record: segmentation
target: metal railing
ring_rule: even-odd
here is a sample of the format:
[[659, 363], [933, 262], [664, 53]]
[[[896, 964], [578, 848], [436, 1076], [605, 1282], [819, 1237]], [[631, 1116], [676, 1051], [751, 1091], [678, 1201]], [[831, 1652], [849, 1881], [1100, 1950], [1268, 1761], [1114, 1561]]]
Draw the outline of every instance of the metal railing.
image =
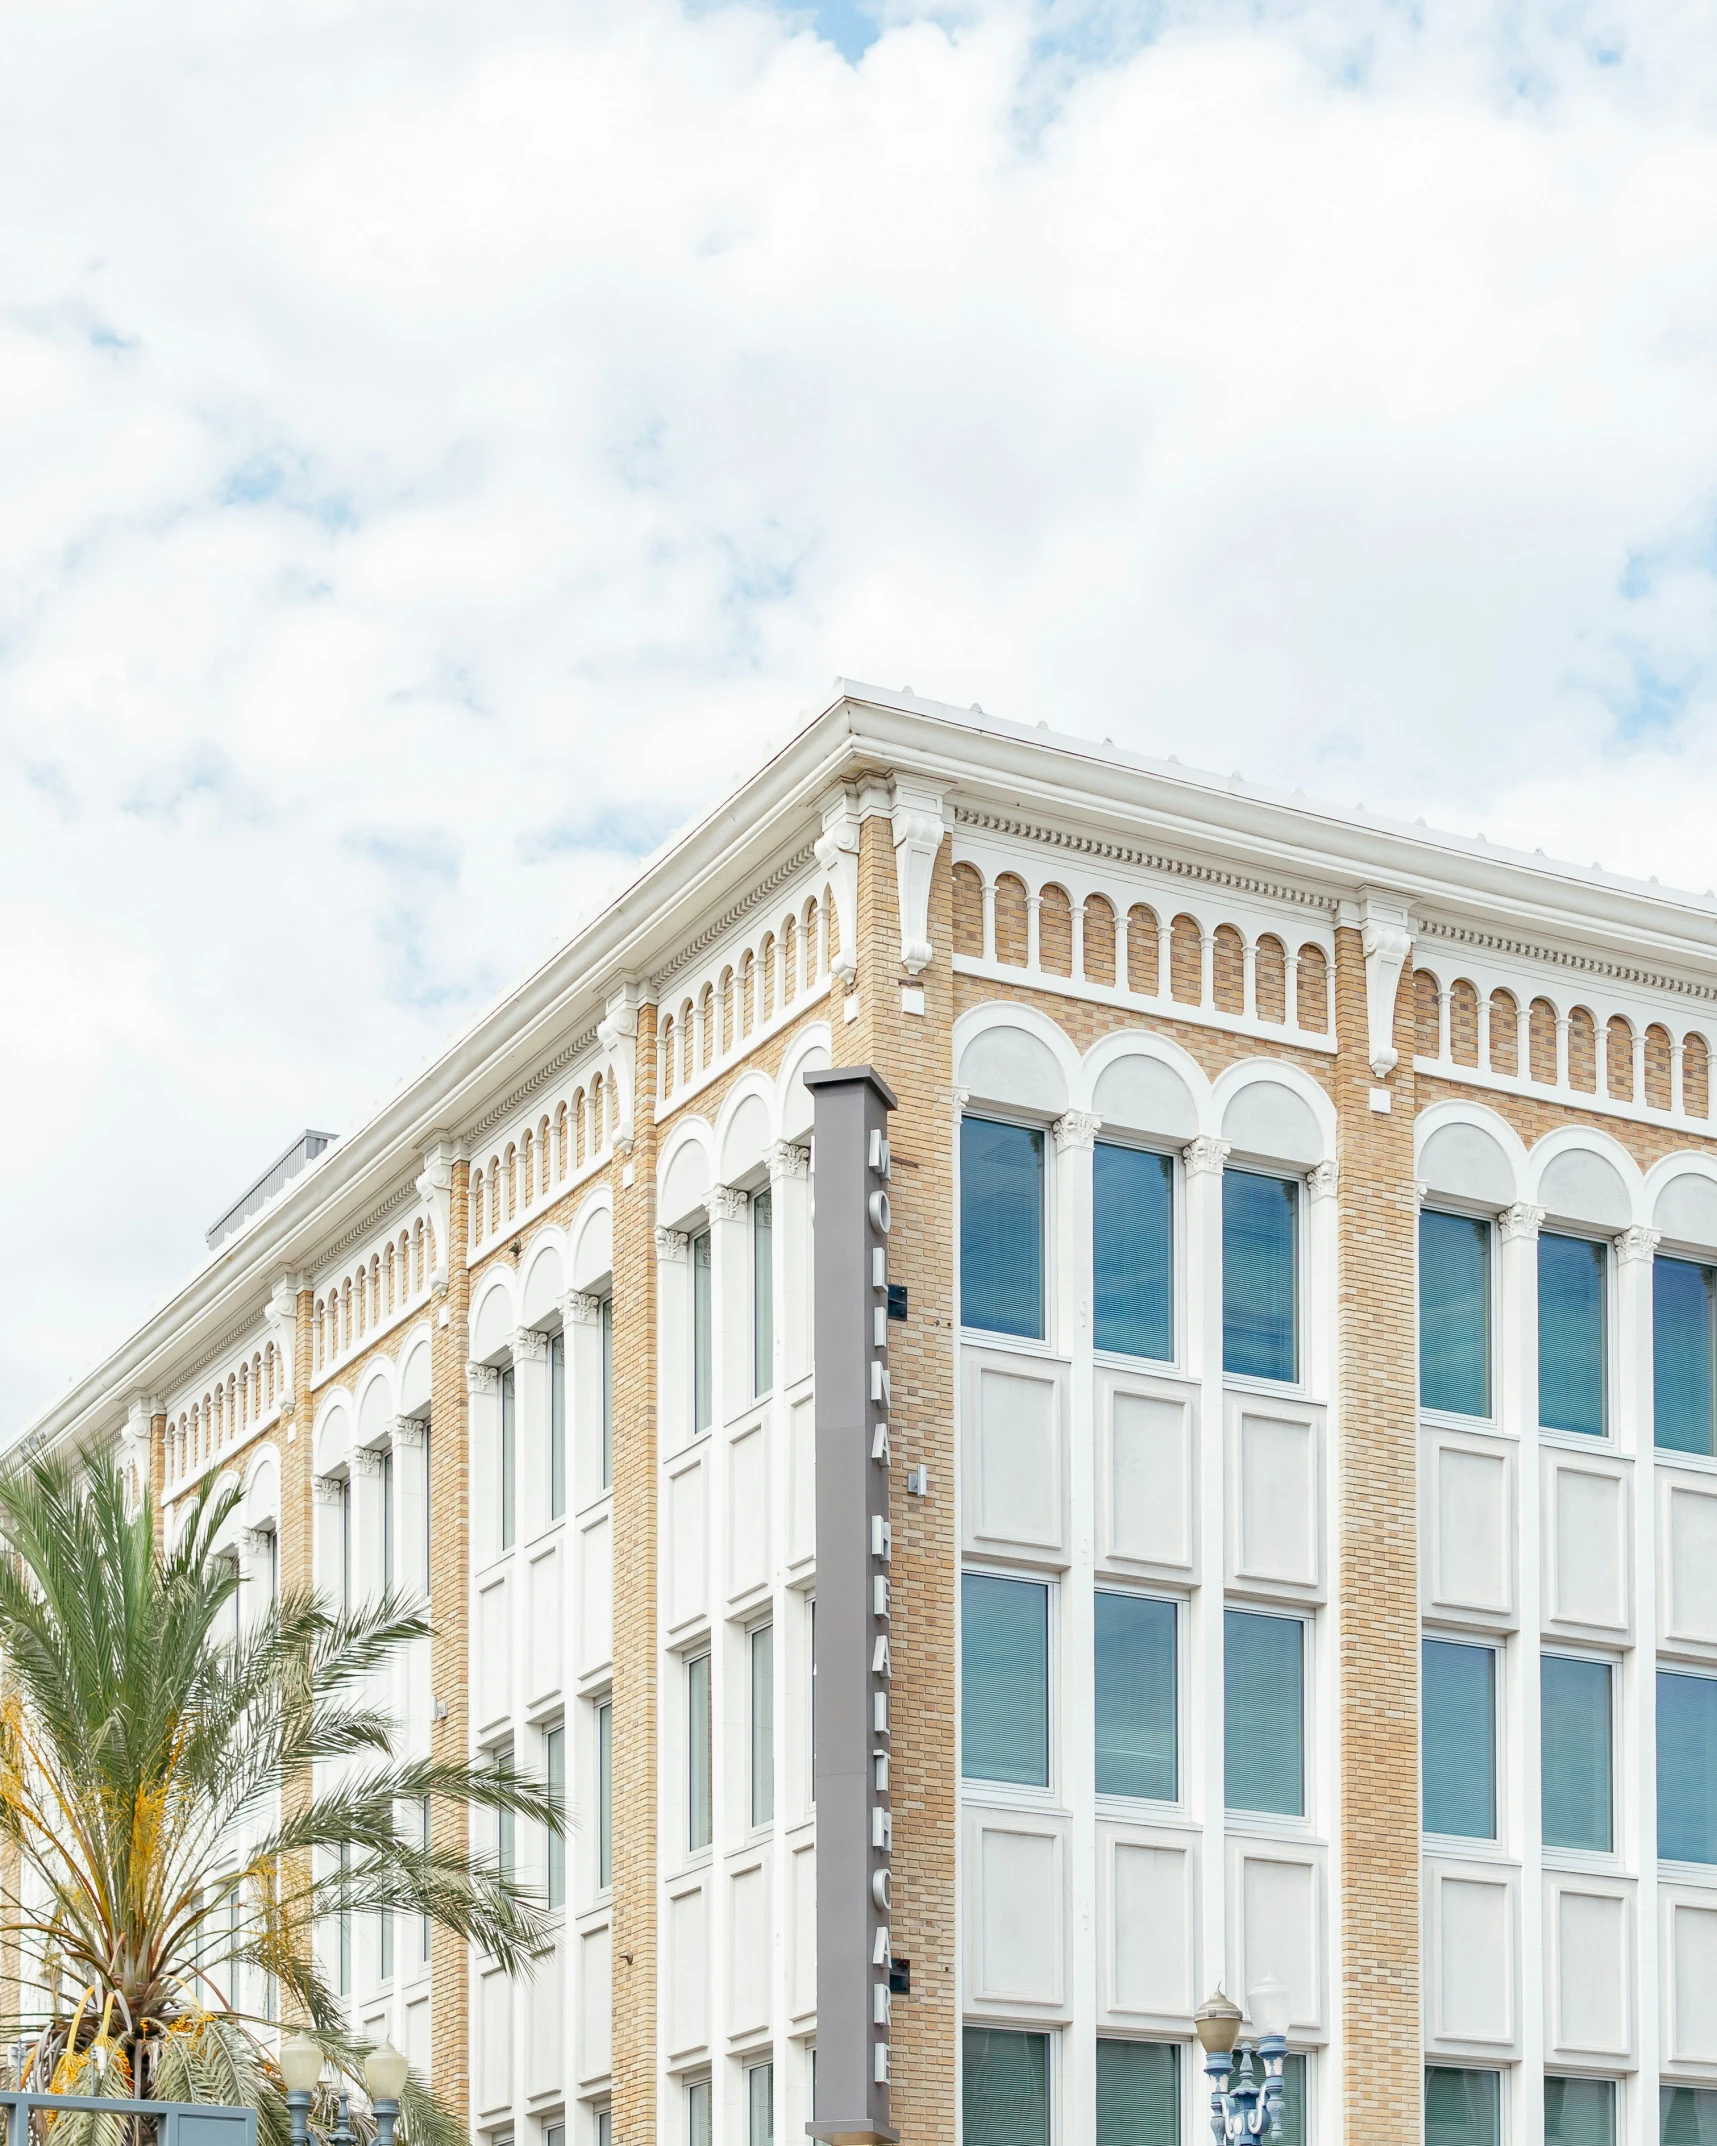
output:
[[257, 2146], [257, 2111], [252, 2107], [91, 2096], [5, 2091], [0, 2092], [0, 2105], [6, 2109], [6, 2146], [30, 2146], [31, 2114], [40, 2111], [51, 2114], [85, 2112], [114, 2117], [145, 2117], [154, 2119], [156, 2146]]

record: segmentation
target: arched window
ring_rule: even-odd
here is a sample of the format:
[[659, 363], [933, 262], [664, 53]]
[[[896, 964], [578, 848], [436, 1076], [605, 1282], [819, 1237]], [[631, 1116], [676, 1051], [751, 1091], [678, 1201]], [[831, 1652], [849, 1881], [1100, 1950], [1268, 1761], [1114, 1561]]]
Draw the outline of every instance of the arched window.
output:
[[1014, 873], [1003, 873], [996, 881], [994, 905], [995, 957], [999, 963], [1023, 968], [1026, 964], [1028, 945], [1027, 900], [1024, 882]]
[[1135, 904], [1129, 909], [1127, 921], [1127, 988], [1132, 994], [1153, 997], [1159, 992], [1160, 940], [1159, 921], [1154, 911], [1145, 904]]
[[1116, 981], [1116, 916], [1112, 905], [1101, 893], [1094, 893], [1085, 898], [1083, 923], [1083, 967], [1085, 980], [1112, 988]]
[[983, 958], [983, 879], [975, 866], [964, 860], [953, 866], [953, 951], [974, 960]]
[[1072, 919], [1070, 897], [1060, 885], [1050, 884], [1042, 888], [1039, 899], [1039, 967], [1042, 973], [1070, 978], [1072, 974]]
[[1184, 913], [1175, 917], [1171, 924], [1169, 938], [1170, 995], [1176, 1002], [1197, 1005], [1202, 1000], [1202, 934], [1197, 920]]
[[1217, 1009], [1236, 1015], [1244, 1013], [1244, 944], [1238, 930], [1229, 923], [1217, 927], [1214, 937], [1212, 961], [1213, 979], [1213, 1000]]
[[1489, 1009], [1489, 1063], [1491, 1071], [1512, 1077], [1519, 1073], [1519, 1003], [1509, 990], [1500, 988], [1492, 992]]

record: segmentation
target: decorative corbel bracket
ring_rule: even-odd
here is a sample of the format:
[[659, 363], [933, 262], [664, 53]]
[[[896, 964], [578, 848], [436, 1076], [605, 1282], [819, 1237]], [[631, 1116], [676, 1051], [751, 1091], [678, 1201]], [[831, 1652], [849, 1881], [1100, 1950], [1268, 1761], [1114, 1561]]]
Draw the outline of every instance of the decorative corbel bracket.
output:
[[1367, 887], [1359, 890], [1358, 919], [1365, 965], [1369, 1062], [1374, 1077], [1381, 1080], [1393, 1070], [1399, 1057], [1394, 1045], [1395, 1009], [1400, 978], [1412, 945], [1411, 918], [1406, 898], [1388, 890]]
[[432, 1291], [445, 1288], [450, 1269], [451, 1247], [451, 1195], [453, 1183], [453, 1165], [457, 1157], [457, 1146], [451, 1139], [443, 1137], [432, 1142], [421, 1154], [422, 1167], [415, 1186], [419, 1197], [429, 1211], [434, 1235], [434, 1257], [431, 1276]]
[[838, 928], [839, 950], [830, 963], [832, 972], [850, 987], [857, 969], [857, 881], [861, 816], [852, 790], [843, 787], [823, 803], [823, 832], [815, 846], [816, 861], [828, 875]]
[[293, 1401], [297, 1335], [297, 1299], [301, 1285], [299, 1276], [281, 1275], [275, 1282], [265, 1309], [265, 1319], [269, 1338], [273, 1342], [278, 1367], [276, 1393], [281, 1407]]
[[933, 872], [945, 830], [943, 790], [916, 779], [896, 776], [892, 783], [891, 818], [894, 837], [901, 936], [900, 961], [907, 974], [918, 975], [932, 960], [928, 918]]
[[616, 1151], [624, 1156], [632, 1150], [634, 1131], [635, 1053], [640, 996], [637, 984], [628, 982], [619, 986], [608, 998], [605, 1017], [598, 1027], [598, 1039], [620, 1104], [614, 1143]]

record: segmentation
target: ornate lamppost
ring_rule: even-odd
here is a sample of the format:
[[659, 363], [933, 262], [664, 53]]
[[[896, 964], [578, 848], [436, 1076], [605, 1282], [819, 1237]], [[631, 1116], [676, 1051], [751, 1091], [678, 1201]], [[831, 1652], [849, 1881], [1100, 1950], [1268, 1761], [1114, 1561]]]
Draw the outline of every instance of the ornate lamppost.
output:
[[368, 2054], [365, 2063], [365, 2078], [377, 2127], [375, 2146], [394, 2146], [395, 2127], [398, 2119], [401, 2095], [409, 2073], [409, 2059], [387, 2040]]
[[1272, 2143], [1281, 2140], [1288, 2008], [1288, 1991], [1271, 1975], [1250, 1992], [1251, 2014], [1258, 2031], [1255, 2046], [1241, 2045], [1237, 2068], [1235, 2050], [1245, 2016], [1219, 1987], [1195, 2015], [1195, 2027], [1205, 2055], [1205, 2070], [1212, 2084], [1210, 2125], [1217, 2146], [1251, 2146], [1267, 2137]]

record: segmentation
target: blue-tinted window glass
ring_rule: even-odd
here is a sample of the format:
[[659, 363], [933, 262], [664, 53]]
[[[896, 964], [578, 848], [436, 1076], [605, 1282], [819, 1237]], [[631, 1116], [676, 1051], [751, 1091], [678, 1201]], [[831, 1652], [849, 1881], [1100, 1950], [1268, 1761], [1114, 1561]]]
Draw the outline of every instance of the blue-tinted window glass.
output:
[[1227, 1373], [1286, 1381], [1297, 1379], [1297, 1249], [1298, 1183], [1230, 1169], [1223, 1175], [1223, 1330], [1224, 1368]]
[[1490, 1222], [1426, 1209], [1421, 1215], [1419, 1286], [1421, 1403], [1424, 1407], [1474, 1417], [1490, 1415]]
[[1173, 2044], [1099, 2038], [1096, 2047], [1096, 2113], [1095, 2146], [1179, 2146], [1179, 2049]]
[[1173, 1602], [1099, 1589], [1094, 1598], [1095, 1654], [1096, 1790], [1100, 1793], [1171, 1801], [1176, 1794], [1176, 1611]]
[[1048, 1786], [1048, 1590], [1044, 1584], [969, 1573], [962, 1575], [962, 1771], [966, 1777], [1037, 1786]]
[[1099, 1141], [1095, 1148], [1093, 1177], [1095, 1341], [1098, 1348], [1159, 1360], [1171, 1359], [1174, 1351], [1173, 1282], [1173, 1169], [1170, 1157]]
[[1668, 1859], [1709, 1864], [1717, 1863], [1717, 1678], [1661, 1671], [1657, 1675], [1657, 1748], [1658, 1856]]
[[1423, 1828], [1429, 1832], [1484, 1839], [1495, 1838], [1496, 1655], [1490, 1647], [1428, 1639], [1422, 1643], [1422, 1768]]
[[1040, 1130], [966, 1116], [961, 1131], [961, 1320], [966, 1326], [1034, 1338], [1043, 1336], [1043, 1136]]
[[1607, 1852], [1612, 1846], [1611, 1672], [1608, 1663], [1547, 1653], [1541, 1659], [1542, 1836], [1547, 1846]]
[[1284, 2059], [1280, 2146], [1307, 2146], [1308, 2060], [1304, 2054], [1290, 2053]]
[[1545, 2077], [1545, 2146], [1614, 2146], [1616, 2134], [1616, 2094], [1614, 2082], [1608, 2080], [1554, 2076]]
[[1660, 2146], [1717, 2146], [1717, 2091], [1679, 2086], [1660, 2087]]
[[1049, 2146], [1051, 2133], [1048, 2035], [967, 2026], [963, 2035], [962, 2130], [965, 2146]]
[[1539, 1423], [1548, 1428], [1603, 1437], [1606, 1430], [1606, 1370], [1605, 1247], [1598, 1241], [1541, 1233], [1538, 1244]]
[[1225, 1799], [1228, 1809], [1299, 1816], [1304, 1814], [1303, 1737], [1303, 1626], [1299, 1620], [1228, 1609], [1225, 1613]]
[[1500, 2075], [1494, 2071], [1471, 2070], [1432, 2066], [1425, 2072], [1425, 2146], [1501, 2146]]
[[1660, 1448], [1710, 1455], [1714, 1449], [1714, 1404], [1717, 1400], [1717, 1380], [1714, 1376], [1717, 1342], [1717, 1271], [1689, 1262], [1659, 1256], [1653, 1266], [1654, 1401], [1655, 1443]]

